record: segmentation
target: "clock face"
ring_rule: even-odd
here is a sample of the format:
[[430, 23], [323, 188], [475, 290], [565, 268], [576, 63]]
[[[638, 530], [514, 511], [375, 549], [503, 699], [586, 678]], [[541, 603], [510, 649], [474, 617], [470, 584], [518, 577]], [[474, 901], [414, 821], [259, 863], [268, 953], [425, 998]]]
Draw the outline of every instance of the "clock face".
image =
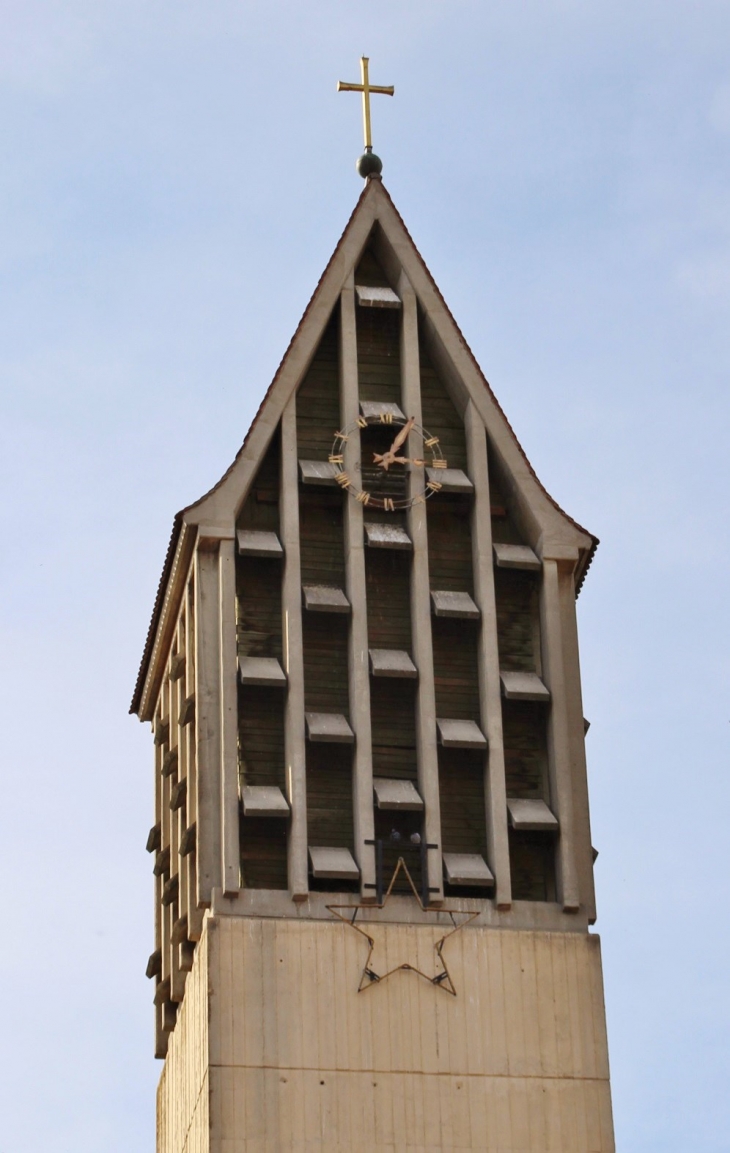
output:
[[[335, 477], [337, 483], [355, 499], [366, 506], [392, 512], [423, 502], [441, 489], [442, 485], [434, 477], [430, 470], [447, 469], [447, 462], [441, 451], [438, 437], [432, 436], [412, 419], [402, 419], [387, 413], [373, 417], [361, 417], [343, 430], [336, 431], [329, 461], [336, 468]], [[359, 434], [361, 459], [353, 467], [354, 475], [345, 471], [344, 456], [348, 441]], [[409, 470], [427, 469], [424, 491], [413, 498], [409, 493]], [[424, 458], [411, 458], [407, 456], [407, 443], [411, 430], [422, 438]]]

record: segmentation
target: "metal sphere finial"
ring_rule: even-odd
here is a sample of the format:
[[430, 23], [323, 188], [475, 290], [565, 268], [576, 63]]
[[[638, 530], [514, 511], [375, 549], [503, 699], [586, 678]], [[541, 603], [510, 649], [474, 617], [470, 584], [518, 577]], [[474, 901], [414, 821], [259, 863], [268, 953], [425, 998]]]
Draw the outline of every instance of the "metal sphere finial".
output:
[[381, 159], [372, 151], [372, 147], [367, 147], [363, 153], [356, 162], [356, 168], [360, 176], [364, 179], [375, 176], [380, 176], [383, 167]]

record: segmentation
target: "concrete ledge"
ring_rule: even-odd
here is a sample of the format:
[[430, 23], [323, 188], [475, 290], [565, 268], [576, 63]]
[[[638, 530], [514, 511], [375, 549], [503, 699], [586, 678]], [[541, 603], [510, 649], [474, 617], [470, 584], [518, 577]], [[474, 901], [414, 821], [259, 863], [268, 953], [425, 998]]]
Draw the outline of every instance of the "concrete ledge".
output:
[[239, 530], [237, 534], [238, 549], [239, 555], [268, 558], [279, 558], [283, 556], [283, 549], [276, 533], [250, 530]]

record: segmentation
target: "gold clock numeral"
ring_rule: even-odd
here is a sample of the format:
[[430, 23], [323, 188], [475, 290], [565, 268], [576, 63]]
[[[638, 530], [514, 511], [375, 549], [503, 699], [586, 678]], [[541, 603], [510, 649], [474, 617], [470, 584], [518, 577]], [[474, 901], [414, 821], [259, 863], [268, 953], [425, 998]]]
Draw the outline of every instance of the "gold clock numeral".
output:
[[357, 424], [359, 428], [363, 429], [367, 427], [368, 421], [363, 417], [359, 417], [357, 420]]
[[412, 498], [411, 504], [414, 505], [425, 503], [427, 497], [423, 494], [419, 494]]
[[443, 486], [440, 482], [428, 481], [426, 487], [432, 491], [437, 492], [441, 490]]
[[393, 414], [389, 412], [383, 412], [380, 416], [380, 423], [385, 424], [393, 424]]
[[430, 448], [434, 446], [439, 444], [439, 437], [431, 437], [424, 441], [424, 446]]
[[344, 464], [344, 456], [341, 454], [330, 454], [328, 458], [329, 463], [334, 464]]
[[448, 467], [448, 463], [446, 459], [442, 458], [437, 458], [432, 460], [432, 468], [446, 469]]
[[349, 441], [349, 436], [343, 431], [337, 431], [335, 434], [335, 439], [344, 442], [342, 443]]
[[385, 511], [395, 511], [395, 507], [393, 499], [385, 497], [383, 506]]
[[344, 489], [349, 487], [351, 482], [349, 477], [347, 473], [343, 471], [336, 474], [335, 478], [338, 484]]
[[368, 504], [371, 498], [371, 494], [367, 490], [362, 490], [356, 494], [357, 501], [364, 505]]

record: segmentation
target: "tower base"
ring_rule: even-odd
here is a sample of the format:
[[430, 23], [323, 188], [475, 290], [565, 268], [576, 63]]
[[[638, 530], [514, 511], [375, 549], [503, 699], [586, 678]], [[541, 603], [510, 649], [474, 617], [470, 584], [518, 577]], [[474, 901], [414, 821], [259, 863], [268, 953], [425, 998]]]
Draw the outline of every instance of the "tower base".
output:
[[445, 943], [444, 955], [457, 996], [427, 979], [439, 971], [434, 945], [446, 930], [441, 926], [392, 924], [367, 926], [375, 942], [371, 966], [380, 975], [405, 963], [423, 972], [401, 970], [358, 991], [368, 953], [367, 940], [342, 922], [208, 915], [158, 1088], [157, 1153], [448, 1153], [477, 1150], [494, 1153], [614, 1153], [599, 938], [585, 933], [514, 931], [470, 926]]

